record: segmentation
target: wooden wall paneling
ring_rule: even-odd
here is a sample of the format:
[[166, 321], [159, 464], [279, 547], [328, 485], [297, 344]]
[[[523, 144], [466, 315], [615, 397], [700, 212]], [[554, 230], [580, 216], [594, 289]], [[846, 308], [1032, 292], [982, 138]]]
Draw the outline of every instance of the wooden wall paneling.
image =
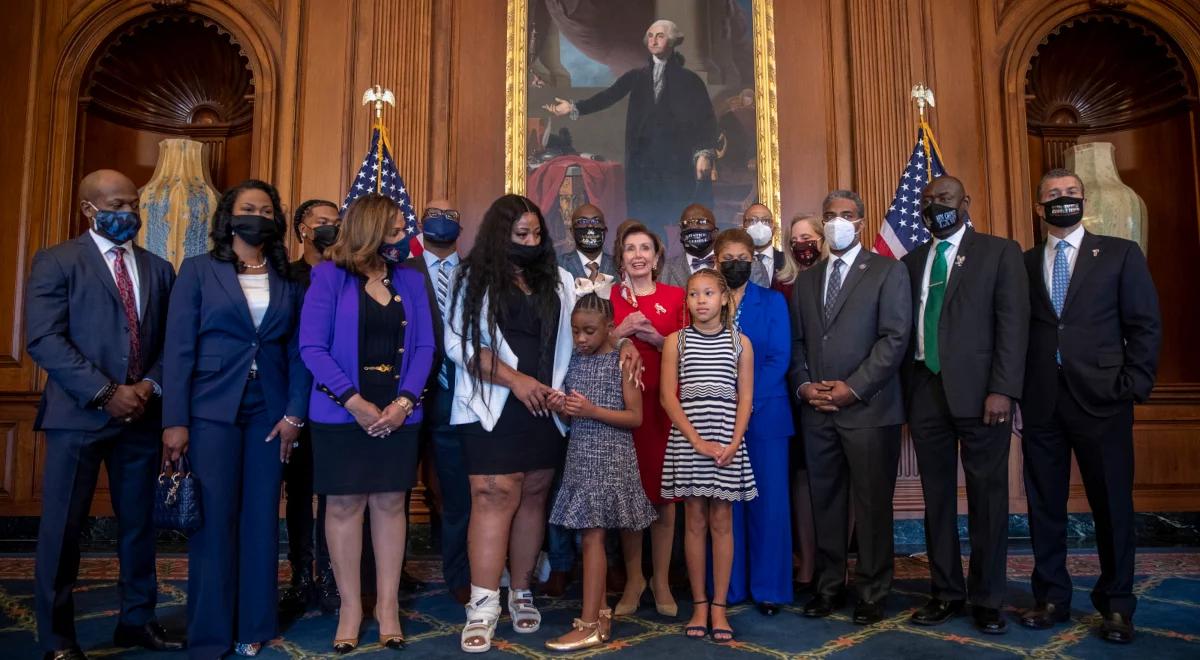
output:
[[429, 88], [429, 178], [426, 188], [430, 199], [449, 197], [451, 169], [450, 147], [451, 109], [453, 87], [452, 66], [456, 35], [455, 20], [456, 3], [452, 0], [436, 0], [433, 5], [431, 51], [430, 62], [431, 78]]

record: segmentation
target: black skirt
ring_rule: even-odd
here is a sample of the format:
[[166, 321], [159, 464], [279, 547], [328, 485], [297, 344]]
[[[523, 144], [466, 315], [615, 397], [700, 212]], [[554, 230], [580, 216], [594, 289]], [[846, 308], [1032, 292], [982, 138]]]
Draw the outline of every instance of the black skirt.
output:
[[384, 438], [372, 438], [357, 424], [326, 424], [312, 423], [312, 432], [314, 472], [313, 492], [323, 495], [351, 495], [406, 491], [415, 486], [419, 449], [418, 424], [406, 424]]

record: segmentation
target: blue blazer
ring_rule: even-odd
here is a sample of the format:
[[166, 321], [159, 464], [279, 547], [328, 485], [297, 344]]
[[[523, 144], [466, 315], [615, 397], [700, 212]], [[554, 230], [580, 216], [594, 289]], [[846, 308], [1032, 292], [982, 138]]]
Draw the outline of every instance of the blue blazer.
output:
[[[104, 257], [88, 233], [35, 254], [26, 290], [25, 303], [26, 352], [49, 375], [35, 422], [35, 429], [95, 431], [103, 427], [111, 418], [106, 412], [88, 407], [97, 394], [109, 383], [125, 384], [129, 355], [129, 330], [119, 292]], [[163, 385], [162, 354], [168, 301], [175, 274], [169, 262], [135, 245], [132, 249], [139, 279], [142, 370], [145, 378]], [[158, 412], [147, 408], [147, 416]]]
[[184, 260], [171, 296], [167, 324], [168, 339], [164, 350], [163, 427], [188, 426], [193, 417], [224, 423], [235, 422], [252, 363], [257, 362], [258, 375], [266, 400], [268, 417], [278, 420], [285, 415], [306, 418], [311, 377], [300, 358], [297, 333], [303, 294], [301, 286], [268, 268], [270, 303], [260, 326], [256, 331], [234, 265], [203, 254]]
[[738, 312], [738, 324], [742, 332], [751, 342], [754, 359], [753, 413], [748, 426], [747, 435], [758, 438], [779, 437], [786, 438], [795, 434], [787, 380], [791, 356], [791, 328], [787, 303], [781, 293], [748, 282]]

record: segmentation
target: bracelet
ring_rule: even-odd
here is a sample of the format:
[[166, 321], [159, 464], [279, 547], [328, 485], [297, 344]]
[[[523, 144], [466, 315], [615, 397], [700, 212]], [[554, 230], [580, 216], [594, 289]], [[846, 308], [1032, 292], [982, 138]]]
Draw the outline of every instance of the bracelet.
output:
[[114, 396], [119, 386], [114, 382], [110, 382], [97, 396], [95, 400], [95, 408], [99, 410], [104, 409]]
[[292, 421], [288, 415], [285, 415], [281, 420], [295, 428], [299, 429], [305, 427], [305, 421], [296, 422]]
[[620, 337], [615, 344], [615, 347], [619, 350], [621, 349], [624, 343], [629, 342], [631, 343], [633, 341], [628, 337]]
[[393, 400], [392, 404], [398, 404], [403, 405], [410, 414], [414, 408], [413, 402], [407, 397], [402, 396], [398, 396]]

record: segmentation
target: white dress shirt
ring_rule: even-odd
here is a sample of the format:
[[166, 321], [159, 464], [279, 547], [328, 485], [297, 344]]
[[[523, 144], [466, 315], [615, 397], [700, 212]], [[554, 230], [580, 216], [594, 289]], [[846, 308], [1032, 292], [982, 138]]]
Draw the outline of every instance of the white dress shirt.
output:
[[825, 297], [828, 291], [828, 284], [830, 275], [832, 274], [835, 262], [840, 259], [844, 264], [841, 271], [842, 287], [844, 288], [847, 279], [851, 268], [862, 248], [861, 242], [857, 242], [840, 257], [831, 253], [829, 259], [823, 281], [822, 288], [822, 306], [825, 302]]
[[[665, 72], [665, 66], [668, 60], [661, 59], [657, 56], [652, 56], [653, 63], [652, 76], [652, 88], [658, 84]], [[656, 92], [655, 98], [657, 101], [658, 95]]]
[[116, 281], [115, 264], [116, 257], [111, 248], [118, 247], [124, 248], [123, 261], [131, 281], [134, 294], [135, 306], [140, 321], [141, 315], [141, 300], [139, 275], [136, 260], [134, 256], [132, 240], [119, 245], [102, 236], [93, 230], [89, 230], [90, 235], [103, 257], [115, 284]]
[[1053, 267], [1057, 252], [1057, 244], [1064, 241], [1070, 246], [1065, 249], [1068, 262], [1068, 273], [1072, 275], [1085, 230], [1082, 223], [1062, 240], [1050, 234], [1044, 251], [1044, 285], [1048, 294], [1052, 297]]
[[955, 258], [966, 229], [965, 224], [945, 240], [934, 237], [924, 267], [917, 320], [917, 339], [915, 359], [919, 361], [924, 361], [924, 316], [932, 265], [936, 257], [938, 248], [941, 243], [950, 243], [945, 252], [945, 259], [947, 266], [945, 287], [947, 286], [954, 270]]

